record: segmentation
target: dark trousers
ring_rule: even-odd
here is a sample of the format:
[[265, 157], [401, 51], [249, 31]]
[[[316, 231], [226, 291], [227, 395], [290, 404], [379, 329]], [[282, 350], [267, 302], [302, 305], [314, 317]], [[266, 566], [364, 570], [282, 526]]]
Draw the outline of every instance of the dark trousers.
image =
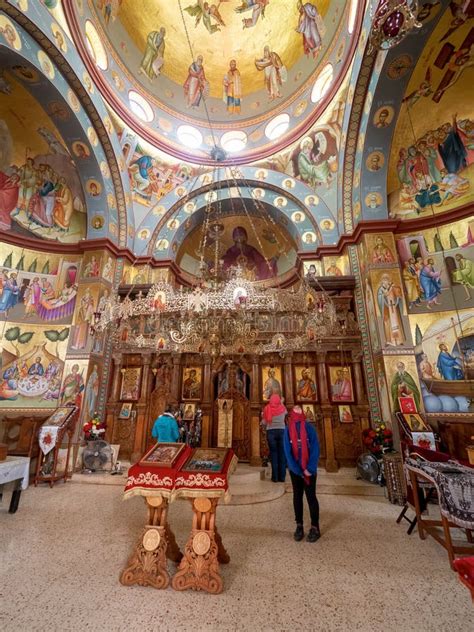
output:
[[272, 481], [278, 481], [282, 482], [285, 480], [286, 472], [286, 460], [284, 452], [284, 429], [269, 429], [267, 432], [267, 440], [269, 448], [272, 471]]
[[303, 523], [303, 496], [305, 493], [308, 504], [311, 518], [311, 526], [319, 526], [319, 504], [316, 495], [316, 475], [311, 476], [308, 485], [306, 485], [303, 477], [296, 474], [290, 470], [290, 474], [293, 488], [293, 501], [296, 523], [302, 525]]

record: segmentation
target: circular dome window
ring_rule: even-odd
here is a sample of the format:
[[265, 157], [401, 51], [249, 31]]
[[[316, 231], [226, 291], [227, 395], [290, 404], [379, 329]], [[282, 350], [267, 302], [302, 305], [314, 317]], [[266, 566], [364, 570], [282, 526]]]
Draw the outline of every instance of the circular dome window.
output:
[[191, 126], [187, 125], [183, 125], [178, 128], [177, 133], [178, 138], [183, 145], [192, 148], [196, 148], [200, 146], [203, 140], [201, 132], [197, 129]]
[[152, 108], [148, 102], [138, 93], [134, 91], [129, 91], [129, 99], [130, 107], [133, 113], [144, 122], [150, 122], [153, 120], [154, 116]]
[[315, 82], [311, 94], [311, 101], [315, 103], [319, 102], [325, 95], [328, 91], [332, 81], [333, 77], [333, 67], [329, 62], [322, 70]]
[[349, 12], [348, 25], [348, 30], [350, 34], [353, 33], [353, 29], [354, 30], [357, 11], [358, 0], [352, 0], [351, 3]]
[[221, 147], [226, 151], [230, 153], [234, 153], [240, 151], [244, 149], [247, 143], [247, 136], [245, 132], [238, 130], [233, 130], [223, 134], [221, 138]]
[[267, 125], [265, 129], [265, 135], [269, 140], [273, 140], [278, 138], [284, 134], [287, 130], [289, 126], [290, 118], [286, 112], [277, 116], [270, 121]]
[[108, 61], [106, 52], [95, 27], [90, 20], [86, 20], [85, 28], [86, 42], [89, 53], [98, 67], [102, 70], [106, 70], [108, 67]]

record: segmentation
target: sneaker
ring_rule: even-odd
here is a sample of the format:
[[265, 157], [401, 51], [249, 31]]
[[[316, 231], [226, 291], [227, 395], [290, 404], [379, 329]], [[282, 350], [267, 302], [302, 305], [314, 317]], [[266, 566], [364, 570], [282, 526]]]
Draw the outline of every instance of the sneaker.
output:
[[297, 541], [301, 541], [304, 537], [304, 530], [302, 525], [297, 525], [297, 527], [294, 533], [294, 540]]
[[320, 528], [314, 527], [312, 526], [308, 534], [307, 538], [306, 538], [308, 542], [315, 542], [319, 539], [321, 535], [319, 529]]

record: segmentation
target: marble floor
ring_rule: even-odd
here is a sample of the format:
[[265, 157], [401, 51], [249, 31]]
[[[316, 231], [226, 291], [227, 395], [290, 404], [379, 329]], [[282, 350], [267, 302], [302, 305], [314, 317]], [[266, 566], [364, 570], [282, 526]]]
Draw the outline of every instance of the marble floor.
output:
[[[218, 523], [232, 562], [222, 568], [225, 585], [224, 593], [218, 596], [189, 592], [159, 591], [149, 588], [120, 586], [118, 576], [144, 523], [143, 500], [136, 498], [123, 502], [120, 487], [113, 485], [75, 485], [70, 483], [30, 489], [24, 492], [17, 514], [8, 515], [9, 494], [0, 507], [0, 630], [7, 631], [172, 631], [366, 631], [375, 632], [390, 629], [406, 632], [467, 632], [474, 619], [470, 596], [449, 567], [446, 553], [431, 538], [422, 543], [416, 533], [407, 537], [405, 526], [394, 524], [399, 509], [380, 497], [320, 495], [322, 538], [315, 544], [293, 542], [292, 533], [294, 528], [290, 493], [264, 504], [219, 507]], [[184, 544], [192, 513], [187, 502], [179, 501], [171, 505], [170, 516], [180, 545]]]

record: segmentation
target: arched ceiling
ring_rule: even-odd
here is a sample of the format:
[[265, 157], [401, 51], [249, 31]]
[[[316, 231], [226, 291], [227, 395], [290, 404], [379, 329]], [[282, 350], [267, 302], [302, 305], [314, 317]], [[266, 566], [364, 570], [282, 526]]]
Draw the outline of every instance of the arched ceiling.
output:
[[[287, 145], [309, 128], [325, 109], [345, 76], [354, 51], [363, 11], [357, 11], [358, 0], [337, 1], [315, 0], [308, 2], [281, 0], [224, 0], [215, 4], [197, 0], [155, 0], [77, 3], [65, 0], [64, 8], [75, 43], [97, 85], [110, 105], [130, 128], [151, 144], [177, 157], [211, 163], [210, 150], [215, 144], [224, 148], [234, 164], [266, 156]], [[229, 72], [232, 59], [237, 69]]]

